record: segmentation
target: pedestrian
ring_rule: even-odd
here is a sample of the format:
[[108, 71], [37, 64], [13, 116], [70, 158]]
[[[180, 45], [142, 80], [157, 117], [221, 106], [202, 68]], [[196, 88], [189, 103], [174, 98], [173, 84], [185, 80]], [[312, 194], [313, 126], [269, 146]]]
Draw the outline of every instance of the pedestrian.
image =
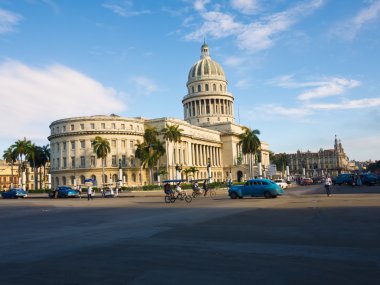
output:
[[207, 180], [204, 180], [203, 187], [204, 192], [204, 196], [206, 196], [208, 191], [208, 185]]
[[330, 187], [332, 184], [331, 178], [328, 175], [325, 180], [325, 187], [327, 196], [330, 197], [331, 195]]
[[87, 189], [87, 194], [88, 202], [90, 199], [93, 200], [93, 190], [91, 185], [89, 185]]

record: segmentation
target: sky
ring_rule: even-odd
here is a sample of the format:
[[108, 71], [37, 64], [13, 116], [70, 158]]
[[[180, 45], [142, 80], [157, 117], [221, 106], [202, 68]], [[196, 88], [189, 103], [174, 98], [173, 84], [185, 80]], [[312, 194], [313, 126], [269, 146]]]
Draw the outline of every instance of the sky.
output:
[[17, 140], [25, 137], [39, 145], [48, 144], [49, 126], [54, 120], [83, 115], [115, 114], [125, 117], [139, 117], [152, 118], [171, 117], [183, 119], [182, 97], [187, 94], [186, 83], [189, 70], [200, 57], [200, 48], [204, 40], [209, 46], [211, 58], [223, 66], [228, 82], [228, 91], [234, 94], [235, 122], [261, 131], [260, 139], [268, 143], [273, 152], [315, 151], [333, 148], [335, 134], [340, 140], [350, 160], [380, 160], [380, 0], [224, 0], [154, 0], [0, 0], [0, 154]]

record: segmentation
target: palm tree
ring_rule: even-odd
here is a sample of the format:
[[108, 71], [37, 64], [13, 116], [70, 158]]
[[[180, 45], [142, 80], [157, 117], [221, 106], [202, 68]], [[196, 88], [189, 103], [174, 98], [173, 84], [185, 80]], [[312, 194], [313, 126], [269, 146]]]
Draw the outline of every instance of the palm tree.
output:
[[191, 173], [194, 180], [194, 177], [195, 173], [199, 171], [196, 167], [192, 166], [187, 168], [184, 170], [184, 172], [186, 175], [188, 179], [189, 174]]
[[37, 146], [33, 143], [31, 143], [28, 147], [27, 151], [26, 158], [33, 169], [34, 181], [34, 190], [38, 190], [38, 170], [42, 165], [43, 155], [43, 151], [41, 147]]
[[169, 142], [174, 142], [174, 145], [172, 155], [172, 166], [174, 169], [174, 154], [176, 143], [181, 142], [181, 140], [183, 129], [179, 129], [179, 125], [170, 125], [166, 124], [166, 127], [161, 130], [161, 133], [163, 133], [163, 138], [164, 138], [166, 142], [167, 158], [167, 170], [169, 173], [169, 162], [168, 164], [169, 159], [168, 154], [169, 156], [168, 145], [169, 147]]
[[[15, 152], [17, 156], [20, 159], [19, 172], [21, 179], [21, 184], [22, 186], [24, 182], [23, 179], [23, 171], [27, 169], [25, 165], [23, 163], [23, 158], [25, 158], [27, 154], [29, 148], [31, 144], [31, 141], [25, 138], [22, 140], [17, 140], [11, 147]], [[28, 174], [26, 174], [26, 184], [28, 184]]]
[[159, 170], [159, 160], [165, 153], [165, 149], [162, 144], [157, 138], [158, 133], [156, 129], [157, 128], [149, 127], [145, 129], [144, 138], [144, 142], [140, 143], [140, 142], [137, 143], [137, 147], [135, 153], [135, 157], [139, 159], [141, 163], [142, 167], [148, 167], [149, 169], [150, 184], [152, 183], [153, 167], [156, 166]]
[[105, 159], [107, 158], [108, 152], [109, 154], [111, 150], [109, 141], [99, 136], [96, 136], [94, 140], [90, 142], [93, 148], [93, 151], [96, 155], [99, 160], [99, 157], [102, 161], [102, 186], [104, 186], [104, 177]]
[[42, 190], [42, 181], [45, 181], [46, 171], [46, 164], [50, 162], [50, 147], [49, 145], [46, 145], [42, 146], [42, 165], [44, 170], [43, 173], [43, 179], [40, 179], [40, 187]]
[[13, 147], [10, 147], [4, 151], [3, 154], [3, 160], [4, 158], [6, 162], [11, 164], [11, 180], [10, 187], [13, 188], [13, 168], [14, 164], [17, 160], [17, 155], [14, 149], [11, 148]]
[[250, 128], [246, 127], [242, 127], [243, 132], [239, 136], [239, 141], [238, 145], [241, 145], [243, 154], [248, 154], [249, 156], [249, 170], [250, 178], [254, 177], [253, 176], [252, 174], [253, 170], [252, 161], [252, 156], [256, 154], [261, 148], [261, 144], [260, 140], [257, 135], [259, 135], [260, 131], [256, 129], [252, 130]]
[[286, 168], [287, 161], [287, 157], [286, 153], [281, 153], [277, 155], [277, 165], [281, 167], [278, 168], [281, 168], [283, 174], [283, 176]]

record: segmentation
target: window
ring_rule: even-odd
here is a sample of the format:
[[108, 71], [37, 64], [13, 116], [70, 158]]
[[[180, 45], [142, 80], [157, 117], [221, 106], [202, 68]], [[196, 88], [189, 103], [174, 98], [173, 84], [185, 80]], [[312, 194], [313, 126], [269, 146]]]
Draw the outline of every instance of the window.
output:
[[60, 166], [60, 160], [61, 159], [57, 158], [57, 167], [59, 170]]
[[72, 132], [73, 130], [74, 132], [74, 124], [71, 124], [70, 128]]
[[96, 157], [95, 156], [91, 156], [91, 162], [90, 160], [91, 166], [91, 167], [95, 167], [96, 165]]
[[63, 126], [62, 128], [63, 132], [66, 132], [66, 126]]
[[116, 148], [116, 140], [112, 140], [111, 142], [111, 146], [114, 148]]
[[140, 129], [138, 124], [137, 127], [137, 131], [141, 130]]
[[136, 182], [136, 174], [133, 173], [132, 176], [132, 182]]
[[122, 165], [125, 166], [126, 166], [126, 155], [122, 155]]
[[66, 142], [63, 142], [63, 150], [66, 151]]
[[75, 147], [75, 141], [71, 141], [71, 149], [73, 149], [74, 151]]
[[80, 184], [84, 185], [85, 183], [85, 176], [81, 175], [80, 178]]
[[86, 148], [85, 147], [85, 141], [83, 140], [81, 140], [80, 143], [82, 149]]
[[64, 169], [67, 168], [67, 161], [66, 157], [63, 157], [63, 167]]
[[121, 144], [122, 142], [122, 148], [124, 148], [125, 150], [126, 146], [126, 140], [122, 140]]
[[201, 85], [198, 85], [198, 92], [201, 92]]
[[112, 123], [111, 126], [112, 129], [116, 129], [116, 124], [114, 123]]
[[125, 129], [125, 124], [121, 124], [121, 129], [125, 130], [123, 129]]
[[208, 91], [209, 91], [209, 85], [207, 83], [205, 86], [205, 90]]
[[112, 155], [112, 166], [117, 166], [116, 157], [116, 155]]
[[72, 176], [70, 177], [71, 181], [71, 185], [75, 185], [76, 184], [75, 177], [76, 176]]
[[80, 167], [83, 168], [85, 167], [85, 158], [86, 157], [82, 156], [80, 158]]
[[71, 157], [71, 167], [74, 168], [75, 168], [75, 157]]
[[216, 91], [216, 84], [213, 84], [213, 91]]
[[84, 124], [80, 124], [80, 130], [84, 130]]
[[104, 129], [105, 129], [105, 123], [101, 123], [101, 128]]
[[192, 87], [192, 93], [194, 93], [195, 92], [194, 87], [193, 85]]
[[134, 125], [130, 124], [130, 130], [133, 130], [133, 126]]
[[134, 145], [134, 141], [132, 139], [130, 142], [130, 148], [133, 149]]
[[94, 130], [95, 128], [95, 124], [93, 123], [91, 123], [91, 129]]
[[63, 185], [66, 185], [66, 177], [64, 176], [63, 175], [62, 180]]

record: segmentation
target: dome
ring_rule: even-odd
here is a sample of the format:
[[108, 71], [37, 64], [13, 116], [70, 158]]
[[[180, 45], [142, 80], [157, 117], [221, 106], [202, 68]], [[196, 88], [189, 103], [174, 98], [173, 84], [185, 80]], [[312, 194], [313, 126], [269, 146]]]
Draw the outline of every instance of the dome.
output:
[[191, 68], [188, 75], [188, 82], [204, 79], [209, 79], [213, 78], [226, 81], [224, 71], [220, 65], [209, 56], [209, 50], [208, 45], [204, 43], [201, 48], [201, 57]]

